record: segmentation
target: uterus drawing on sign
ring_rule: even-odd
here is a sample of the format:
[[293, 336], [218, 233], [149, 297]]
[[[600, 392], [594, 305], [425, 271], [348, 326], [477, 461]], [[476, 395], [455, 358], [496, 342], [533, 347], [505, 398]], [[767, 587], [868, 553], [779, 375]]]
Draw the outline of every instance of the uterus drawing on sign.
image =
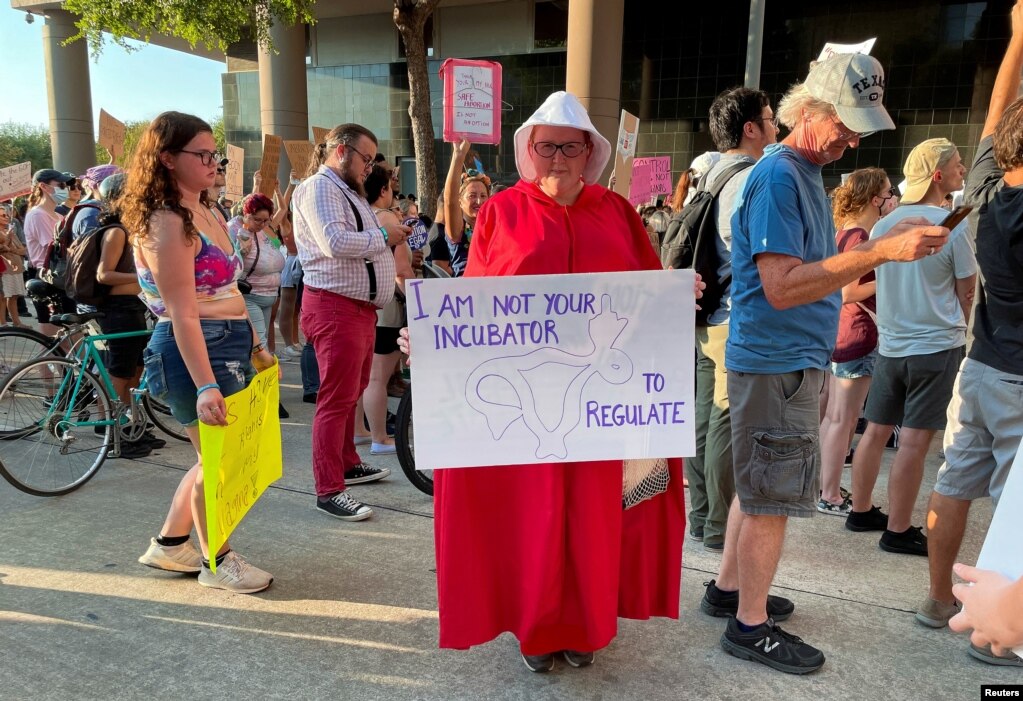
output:
[[589, 319], [588, 333], [592, 347], [586, 354], [576, 354], [552, 347], [540, 348], [522, 355], [491, 358], [474, 369], [466, 382], [466, 398], [470, 406], [484, 417], [494, 441], [501, 440], [511, 425], [520, 419], [538, 441], [535, 454], [538, 459], [550, 458], [565, 459], [569, 455], [565, 439], [579, 424], [583, 415], [582, 391], [594, 375], [611, 385], [620, 385], [629, 381], [635, 372], [631, 357], [614, 346], [629, 322], [612, 310], [610, 294], [601, 298], [601, 311]]

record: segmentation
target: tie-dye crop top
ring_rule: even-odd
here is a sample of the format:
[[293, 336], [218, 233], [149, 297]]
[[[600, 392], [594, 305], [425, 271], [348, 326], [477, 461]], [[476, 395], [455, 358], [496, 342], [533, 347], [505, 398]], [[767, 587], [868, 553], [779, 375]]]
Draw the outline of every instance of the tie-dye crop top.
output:
[[[242, 259], [237, 248], [229, 255], [221, 249], [200, 232], [201, 246], [200, 252], [195, 258], [194, 276], [197, 301], [201, 303], [241, 296], [236, 282], [242, 275]], [[139, 283], [142, 290], [141, 297], [149, 309], [157, 316], [166, 316], [166, 306], [160, 294], [151, 271], [145, 264], [136, 247], [134, 256]]]

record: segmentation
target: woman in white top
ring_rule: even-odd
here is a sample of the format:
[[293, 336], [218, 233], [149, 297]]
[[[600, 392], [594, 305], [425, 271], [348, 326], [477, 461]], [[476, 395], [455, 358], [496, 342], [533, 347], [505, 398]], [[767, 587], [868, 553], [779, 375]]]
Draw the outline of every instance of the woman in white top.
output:
[[[37, 271], [44, 266], [47, 247], [53, 242], [54, 230], [62, 218], [56, 212], [57, 207], [67, 202], [68, 198], [67, 182], [73, 178], [53, 169], [43, 169], [36, 172], [33, 177], [33, 190], [29, 198], [29, 210], [26, 214], [24, 228], [27, 248], [31, 264]], [[46, 303], [33, 300], [41, 332], [48, 335], [54, 335], [58, 328], [50, 323], [50, 310]], [[76, 305], [61, 293], [59, 313], [72, 313], [76, 311]]]

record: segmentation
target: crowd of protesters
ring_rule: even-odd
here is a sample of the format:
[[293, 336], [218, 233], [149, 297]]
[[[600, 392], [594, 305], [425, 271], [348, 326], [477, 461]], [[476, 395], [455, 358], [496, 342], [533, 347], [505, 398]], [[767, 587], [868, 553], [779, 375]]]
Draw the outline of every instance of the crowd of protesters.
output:
[[[47, 267], [46, 250], [64, 221], [74, 237], [103, 233], [97, 280], [110, 294], [86, 307], [56, 289], [34, 305], [40, 331], [54, 334], [51, 314], [96, 311], [104, 333], [154, 328], [152, 337], [109, 342], [108, 367], [117, 393], [125, 401], [145, 371], [150, 390], [186, 428], [197, 457], [175, 491], [165, 520], [139, 562], [155, 569], [195, 574], [204, 586], [251, 594], [269, 588], [274, 578], [224, 544], [217, 553], [208, 549], [198, 424], [227, 425], [225, 399], [279, 359], [302, 361], [304, 399], [313, 403], [312, 464], [318, 512], [355, 522], [374, 514], [347, 486], [384, 479], [390, 470], [366, 464], [356, 446], [380, 456], [396, 450], [387, 422], [387, 394], [402, 391], [402, 352], [411, 356], [403, 304], [405, 280], [424, 275], [471, 277], [656, 270], [666, 233], [700, 189], [713, 188], [717, 265], [709, 274], [724, 292], [696, 329], [697, 455], [686, 461], [690, 537], [722, 557], [718, 574], [706, 584], [701, 610], [727, 620], [720, 644], [729, 653], [791, 674], [811, 673], [825, 664], [825, 653], [779, 627], [797, 606], [769, 593], [782, 553], [788, 518], [842, 515], [850, 532], [878, 532], [882, 550], [929, 557], [929, 591], [915, 618], [928, 627], [975, 628], [970, 654], [994, 665], [1019, 663], [1005, 648], [1023, 641], [1020, 624], [996, 607], [1019, 609], [1020, 585], [956, 565], [975, 588], [953, 587], [952, 574], [972, 500], [989, 495], [997, 503], [1023, 432], [1023, 258], [1017, 188], [1023, 186], [1023, 3], [1012, 10], [1012, 38], [997, 76], [976, 159], [968, 175], [956, 143], [934, 138], [914, 146], [900, 174], [869, 167], [851, 173], [829, 194], [821, 171], [872, 134], [895, 126], [883, 105], [886, 78], [878, 60], [863, 54], [836, 55], [818, 63], [774, 105], [763, 91], [736, 87], [717, 96], [708, 116], [716, 151], [699, 156], [683, 174], [669, 203], [637, 209], [598, 183], [613, 150], [573, 94], [555, 92], [514, 134], [518, 183], [498, 193], [468, 140], [455, 144], [434, 221], [422, 214], [413, 196], [398, 196], [397, 169], [383, 156], [372, 130], [357, 124], [339, 124], [317, 146], [303, 176], [267, 193], [257, 176], [252, 193], [235, 202], [223, 197], [225, 167], [209, 125], [194, 116], [166, 111], [145, 128], [126, 172], [113, 165], [92, 167], [80, 177], [50, 169], [37, 171], [25, 210], [0, 208], [1, 317], [21, 325], [25, 280]], [[546, 673], [559, 660], [583, 668], [616, 636], [618, 618], [678, 617], [682, 544], [686, 521], [681, 462], [671, 458], [653, 466], [669, 475], [661, 492], [634, 505], [622, 496], [622, 460], [440, 471], [434, 476], [440, 646], [463, 649], [512, 631], [529, 670]], [[928, 534], [910, 521], [934, 435], [944, 429], [944, 460], [931, 496]], [[887, 514], [872, 499], [885, 446], [898, 428], [899, 441], [888, 479]], [[148, 431], [121, 450], [124, 457], [141, 457], [164, 443]], [[431, 225], [426, 247], [412, 251], [408, 237], [420, 220]], [[969, 219], [946, 220], [958, 193], [974, 209]], [[842, 487], [844, 467], [851, 465], [850, 491]], [[864, 437], [851, 449], [862, 417]]]

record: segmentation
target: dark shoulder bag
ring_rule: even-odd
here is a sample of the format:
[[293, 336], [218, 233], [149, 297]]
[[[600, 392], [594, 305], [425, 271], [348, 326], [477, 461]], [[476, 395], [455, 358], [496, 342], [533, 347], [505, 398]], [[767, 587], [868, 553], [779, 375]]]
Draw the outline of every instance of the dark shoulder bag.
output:
[[248, 277], [252, 275], [258, 262], [260, 255], [259, 233], [253, 235], [254, 236], [256, 248], [256, 255], [253, 263], [250, 269], [244, 278], [238, 280], [237, 285], [242, 294], [250, 294], [252, 291], [252, 285], [248, 281]]

